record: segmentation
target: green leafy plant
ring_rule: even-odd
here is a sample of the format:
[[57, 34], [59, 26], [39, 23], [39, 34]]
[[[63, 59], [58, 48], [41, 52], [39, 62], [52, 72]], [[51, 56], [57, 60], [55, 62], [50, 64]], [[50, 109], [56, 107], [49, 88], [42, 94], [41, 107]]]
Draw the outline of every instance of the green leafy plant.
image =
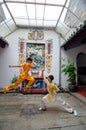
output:
[[18, 78], [15, 74], [11, 81], [11, 83], [15, 83], [17, 80]]
[[[67, 63], [62, 65], [61, 67], [62, 69], [62, 73], [65, 73], [63, 74], [68, 76], [67, 82], [68, 81], [72, 84], [76, 84], [76, 67], [75, 67], [73, 62], [71, 60], [67, 59]], [[65, 61], [65, 60], [64, 59], [64, 61]]]

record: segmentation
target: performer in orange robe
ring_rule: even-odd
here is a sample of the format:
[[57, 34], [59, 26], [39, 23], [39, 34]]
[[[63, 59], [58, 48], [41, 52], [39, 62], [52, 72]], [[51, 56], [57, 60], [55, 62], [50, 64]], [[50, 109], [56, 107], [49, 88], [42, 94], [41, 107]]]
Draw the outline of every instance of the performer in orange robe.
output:
[[30, 90], [30, 86], [34, 83], [35, 79], [31, 76], [28, 74], [28, 70], [29, 72], [30, 68], [34, 68], [35, 67], [32, 63], [32, 59], [31, 58], [27, 58], [27, 59], [26, 63], [21, 65], [22, 66], [8, 66], [11, 67], [22, 67], [23, 68], [23, 72], [18, 76], [18, 80], [14, 83], [10, 85], [5, 87], [4, 90], [4, 94], [6, 94], [6, 92], [17, 87], [19, 84], [25, 80], [28, 80], [29, 81], [27, 85], [26, 84], [26, 89], [29, 94]]

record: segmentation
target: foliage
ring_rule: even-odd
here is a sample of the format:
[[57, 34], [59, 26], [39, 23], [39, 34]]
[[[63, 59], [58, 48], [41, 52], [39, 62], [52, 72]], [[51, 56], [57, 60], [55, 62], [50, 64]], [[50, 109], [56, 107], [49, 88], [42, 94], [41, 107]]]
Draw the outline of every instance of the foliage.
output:
[[76, 84], [76, 67], [75, 67], [73, 62], [68, 59], [67, 60], [67, 64], [64, 64], [60, 67], [62, 67], [62, 73], [65, 73], [63, 74], [68, 76], [67, 82], [68, 81], [72, 84]]
[[11, 81], [11, 83], [15, 83], [17, 80], [18, 78], [15, 74]]

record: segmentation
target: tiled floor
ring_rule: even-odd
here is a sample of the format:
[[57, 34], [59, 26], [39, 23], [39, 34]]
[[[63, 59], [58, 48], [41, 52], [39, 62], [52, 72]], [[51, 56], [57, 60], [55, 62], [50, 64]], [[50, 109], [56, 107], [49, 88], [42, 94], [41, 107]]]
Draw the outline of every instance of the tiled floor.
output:
[[78, 116], [76, 117], [72, 114], [69, 113], [64, 110], [57, 104], [49, 104], [47, 107], [47, 111], [40, 111], [38, 110], [40, 103], [41, 98], [45, 95], [39, 94], [31, 94], [25, 95], [18, 93], [7, 93], [6, 95], [2, 94], [0, 94], [0, 130], [73, 130], [86, 130], [86, 106], [84, 103], [73, 96], [67, 93], [60, 93], [59, 95], [72, 105], [77, 111], [78, 112]]
[[82, 86], [79, 86], [77, 92], [78, 93], [83, 96], [86, 97], [86, 85]]

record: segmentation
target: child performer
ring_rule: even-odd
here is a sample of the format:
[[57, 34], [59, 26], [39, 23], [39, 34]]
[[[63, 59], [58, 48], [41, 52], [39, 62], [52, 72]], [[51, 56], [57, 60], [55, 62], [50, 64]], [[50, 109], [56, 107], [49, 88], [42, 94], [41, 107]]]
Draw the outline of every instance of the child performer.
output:
[[55, 85], [52, 81], [54, 80], [54, 76], [53, 75], [49, 75], [46, 79], [48, 80], [47, 85], [48, 94], [42, 98], [41, 108], [40, 106], [39, 109], [40, 110], [46, 110], [46, 105], [51, 102], [55, 102], [54, 101], [59, 103], [61, 107], [65, 109], [66, 111], [70, 113], [74, 113], [75, 116], [77, 116], [77, 114], [76, 110], [73, 109], [71, 105], [70, 107], [70, 104], [69, 104], [60, 97], [56, 97], [56, 94], [59, 90], [59, 88], [55, 86]]
[[23, 68], [23, 72], [18, 76], [18, 80], [14, 83], [10, 85], [5, 87], [4, 90], [4, 94], [6, 94], [6, 92], [12, 89], [16, 88], [16, 86], [17, 86], [22, 82], [25, 80], [28, 80], [29, 81], [27, 85], [26, 86], [26, 92], [28, 92], [29, 94], [30, 90], [30, 86], [34, 83], [35, 79], [31, 76], [28, 74], [28, 70], [29, 72], [30, 68], [34, 68], [36, 66], [32, 65], [32, 59], [31, 58], [27, 58], [26, 63], [21, 65], [22, 66], [8, 66], [11, 67], [22, 67]]

